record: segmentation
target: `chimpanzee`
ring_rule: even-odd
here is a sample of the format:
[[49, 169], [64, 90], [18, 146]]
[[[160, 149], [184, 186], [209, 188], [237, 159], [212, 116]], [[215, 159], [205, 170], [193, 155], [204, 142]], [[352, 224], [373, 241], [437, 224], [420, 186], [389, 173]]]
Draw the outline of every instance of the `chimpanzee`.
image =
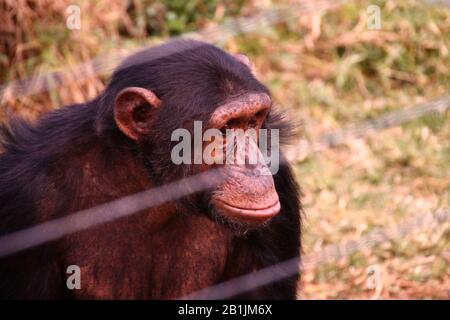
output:
[[[163, 185], [204, 171], [220, 165], [175, 164], [171, 161], [172, 132], [180, 127], [191, 131], [193, 121], [202, 121], [204, 128], [255, 128], [278, 129], [282, 138], [291, 135], [292, 127], [281, 113], [272, 109], [272, 102], [269, 90], [255, 78], [247, 57], [231, 55], [212, 45], [197, 40], [176, 40], [138, 52], [127, 59], [116, 69], [106, 89], [91, 101], [61, 108], [43, 115], [33, 123], [17, 118], [11, 119], [1, 130], [0, 159], [0, 235], [7, 234], [131, 194]], [[61, 239], [0, 258], [0, 299], [167, 299], [178, 298], [210, 286], [298, 256], [300, 252], [300, 191], [289, 165], [284, 161], [275, 175], [254, 174], [266, 164], [248, 165], [221, 165], [230, 175], [221, 185], [144, 211], [66, 236]], [[299, 275], [289, 277], [238, 296], [250, 299], [295, 299]], [[80, 266], [81, 289], [67, 288], [67, 266]]]

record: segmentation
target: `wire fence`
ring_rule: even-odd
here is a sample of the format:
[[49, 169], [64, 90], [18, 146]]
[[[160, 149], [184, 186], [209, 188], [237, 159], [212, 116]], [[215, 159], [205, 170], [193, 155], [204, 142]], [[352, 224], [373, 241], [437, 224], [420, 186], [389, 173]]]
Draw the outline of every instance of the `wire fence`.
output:
[[371, 248], [382, 243], [401, 238], [408, 235], [417, 230], [425, 226], [428, 228], [433, 228], [450, 220], [450, 206], [443, 208], [439, 208], [432, 212], [420, 212], [406, 218], [397, 225], [391, 226], [384, 228], [378, 228], [370, 232], [366, 235], [357, 240], [351, 240], [341, 244], [331, 245], [324, 248], [319, 252], [308, 255], [302, 259], [302, 268], [306, 269], [310, 269], [318, 265], [332, 261], [335, 261], [348, 256], [358, 251]]
[[[125, 197], [57, 219], [6, 235], [0, 237], [0, 257], [8, 255], [61, 238], [70, 234], [118, 219], [218, 185], [226, 177], [217, 169], [181, 180], [163, 186]], [[287, 151], [288, 161], [295, 161], [315, 152], [339, 145], [353, 138], [361, 138], [378, 131], [405, 123], [430, 113], [444, 114], [450, 105], [450, 95], [447, 94], [435, 100], [389, 113], [371, 120], [367, 120], [336, 131], [324, 134], [314, 141], [301, 140], [296, 146]], [[424, 226], [448, 222], [450, 218], [450, 208], [441, 208], [431, 212], [422, 212], [406, 219], [397, 225], [374, 230], [360, 239], [326, 247], [319, 252], [302, 257], [301, 268], [307, 269], [334, 260], [338, 260], [357, 251], [399, 238]], [[265, 26], [303, 14], [331, 8], [338, 5], [343, 1], [307, 1], [296, 4], [294, 8], [290, 7], [277, 8], [264, 11], [249, 17], [234, 19], [222, 25], [205, 29], [185, 36], [204, 40], [218, 44], [237, 34], [259, 30]], [[63, 84], [67, 77], [82, 80], [98, 74], [110, 72], [129, 52], [115, 52], [108, 56], [97, 57], [72, 69], [37, 76], [0, 87], [1, 97], [12, 94], [15, 96], [28, 95], [52, 89]], [[195, 299], [200, 298], [223, 299], [238, 295], [296, 274], [300, 271], [300, 257], [292, 259], [194, 293], [184, 298]]]
[[118, 219], [180, 198], [193, 193], [212, 188], [220, 184], [226, 176], [218, 169], [214, 169], [207, 172], [186, 178], [152, 189], [135, 194], [123, 197], [110, 202], [63, 217], [40, 224], [0, 237], [0, 257], [14, 253], [61, 238], [70, 234]]
[[[220, 45], [230, 38], [244, 33], [260, 31], [271, 25], [307, 14], [314, 13], [335, 8], [346, 1], [340, 0], [305, 0], [303, 1], [297, 1], [287, 6], [272, 7], [248, 17], [239, 17], [231, 19], [220, 25], [207, 27], [202, 30], [182, 35], [182, 37], [197, 39]], [[120, 50], [104, 55], [100, 55], [92, 59], [66, 69], [33, 76], [27, 79], [12, 82], [0, 86], [0, 103], [7, 97], [15, 97], [31, 95], [41, 92], [50, 90], [63, 85], [68, 81], [75, 79], [78, 81], [86, 80], [97, 75], [109, 74], [125, 57], [134, 52], [153, 44], [151, 43], [146, 43], [133, 51], [127, 50]], [[450, 6], [449, 0], [438, 0], [434, 1], [428, 0], [424, 2], [431, 4]]]

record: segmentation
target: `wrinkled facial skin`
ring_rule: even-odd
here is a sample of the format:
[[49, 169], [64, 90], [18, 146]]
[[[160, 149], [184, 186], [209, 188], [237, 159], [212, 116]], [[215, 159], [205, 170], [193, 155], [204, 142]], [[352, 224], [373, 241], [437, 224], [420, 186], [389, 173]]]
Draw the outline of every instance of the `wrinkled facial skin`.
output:
[[[241, 159], [230, 164], [224, 164], [223, 168], [226, 176], [225, 182], [212, 192], [210, 200], [215, 213], [225, 220], [234, 224], [240, 224], [250, 227], [257, 227], [267, 222], [280, 211], [280, 202], [274, 185], [274, 181], [266, 164], [262, 160], [256, 163], [249, 164], [248, 158], [262, 159], [262, 155], [255, 141], [248, 140], [245, 149], [233, 154], [236, 160]], [[241, 96], [227, 103], [216, 109], [211, 118], [211, 127], [219, 129], [223, 132], [226, 129], [239, 129], [246, 130], [251, 129], [260, 130], [271, 106], [271, 100], [266, 94], [258, 93]]]

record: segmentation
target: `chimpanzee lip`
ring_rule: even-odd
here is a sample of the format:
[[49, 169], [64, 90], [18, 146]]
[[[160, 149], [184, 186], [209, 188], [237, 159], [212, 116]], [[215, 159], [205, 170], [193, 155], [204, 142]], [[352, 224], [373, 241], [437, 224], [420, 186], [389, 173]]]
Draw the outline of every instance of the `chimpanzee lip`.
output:
[[226, 215], [236, 219], [242, 219], [256, 222], [269, 219], [276, 215], [280, 211], [281, 205], [278, 199], [275, 203], [269, 206], [261, 208], [247, 208], [235, 206], [228, 203], [220, 199], [215, 199], [216, 205], [221, 212]]

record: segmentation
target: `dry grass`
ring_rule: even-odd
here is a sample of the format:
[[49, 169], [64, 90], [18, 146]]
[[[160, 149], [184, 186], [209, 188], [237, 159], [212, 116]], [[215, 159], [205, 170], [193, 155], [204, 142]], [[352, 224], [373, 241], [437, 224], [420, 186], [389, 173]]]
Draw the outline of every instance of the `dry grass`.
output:
[[[428, 7], [416, 1], [379, 1], [382, 8], [382, 31], [367, 30], [364, 13], [368, 2], [353, 1], [337, 10], [280, 24], [262, 34], [245, 35], [230, 47], [240, 47], [251, 53], [263, 80], [270, 85], [278, 102], [295, 111], [295, 116], [303, 122], [303, 135], [311, 139], [333, 128], [342, 127], [359, 120], [372, 118], [391, 110], [429, 100], [450, 90], [450, 10], [436, 7]], [[298, 178], [304, 189], [307, 220], [304, 234], [305, 254], [320, 251], [325, 245], [340, 243], [351, 239], [356, 240], [374, 228], [392, 226], [416, 212], [426, 212], [450, 204], [450, 126], [448, 110], [443, 116], [425, 116], [411, 123], [384, 131], [364, 139], [354, 139], [343, 146], [313, 155], [299, 162], [296, 167]], [[450, 233], [448, 223], [434, 228], [427, 226], [403, 239], [395, 240], [350, 256], [334, 263], [327, 263], [305, 273], [300, 298], [368, 298], [376, 296], [375, 291], [367, 288], [367, 267], [377, 265], [381, 271], [382, 290], [378, 298], [437, 298], [446, 299], [450, 298], [449, 255]]]
[[[302, 121], [302, 136], [313, 139], [321, 133], [363, 119], [367, 119], [404, 106], [429, 100], [450, 90], [450, 9], [425, 5], [419, 1], [375, 1], [382, 9], [382, 29], [378, 31], [368, 30], [364, 14], [369, 1], [352, 1], [333, 11], [290, 20], [267, 29], [230, 39], [224, 45], [229, 51], [247, 53], [254, 62], [257, 74], [273, 91], [276, 102], [290, 110], [294, 118]], [[450, 124], [448, 112], [441, 116], [426, 116], [407, 124], [378, 133], [364, 139], [354, 139], [343, 146], [312, 155], [294, 164], [305, 194], [306, 222], [304, 232], [304, 249], [306, 254], [317, 252], [327, 245], [358, 238], [377, 227], [392, 226], [415, 212], [425, 212], [450, 204]], [[65, 28], [64, 11], [68, 1], [3, 1], [1, 5], [15, 10], [1, 12], [6, 18], [1, 17], [0, 44], [3, 48], [0, 58], [2, 82], [21, 79], [32, 73], [49, 71], [68, 66], [118, 48], [136, 48], [144, 39], [148, 42], [147, 34], [138, 27], [138, 19], [119, 1], [100, 3], [80, 2], [84, 15], [82, 31], [70, 31]], [[450, 232], [449, 223], [436, 226], [428, 226], [409, 235], [357, 253], [339, 261], [325, 264], [305, 272], [300, 298], [331, 298], [346, 299], [374, 297], [375, 291], [367, 288], [367, 267], [377, 265], [381, 271], [382, 289], [378, 298], [433, 298], [448, 299], [450, 295]], [[93, 97], [103, 88], [106, 74], [79, 81], [72, 79], [56, 90], [27, 97], [10, 97], [2, 102], [3, 112], [16, 112], [30, 117], [67, 103], [80, 102]], [[198, 19], [188, 26], [192, 29], [221, 21], [229, 15], [220, 1], [207, 19]], [[241, 14], [255, 11], [256, 4], [244, 5]], [[149, 39], [154, 42], [166, 37], [167, 33], [162, 32]]]

